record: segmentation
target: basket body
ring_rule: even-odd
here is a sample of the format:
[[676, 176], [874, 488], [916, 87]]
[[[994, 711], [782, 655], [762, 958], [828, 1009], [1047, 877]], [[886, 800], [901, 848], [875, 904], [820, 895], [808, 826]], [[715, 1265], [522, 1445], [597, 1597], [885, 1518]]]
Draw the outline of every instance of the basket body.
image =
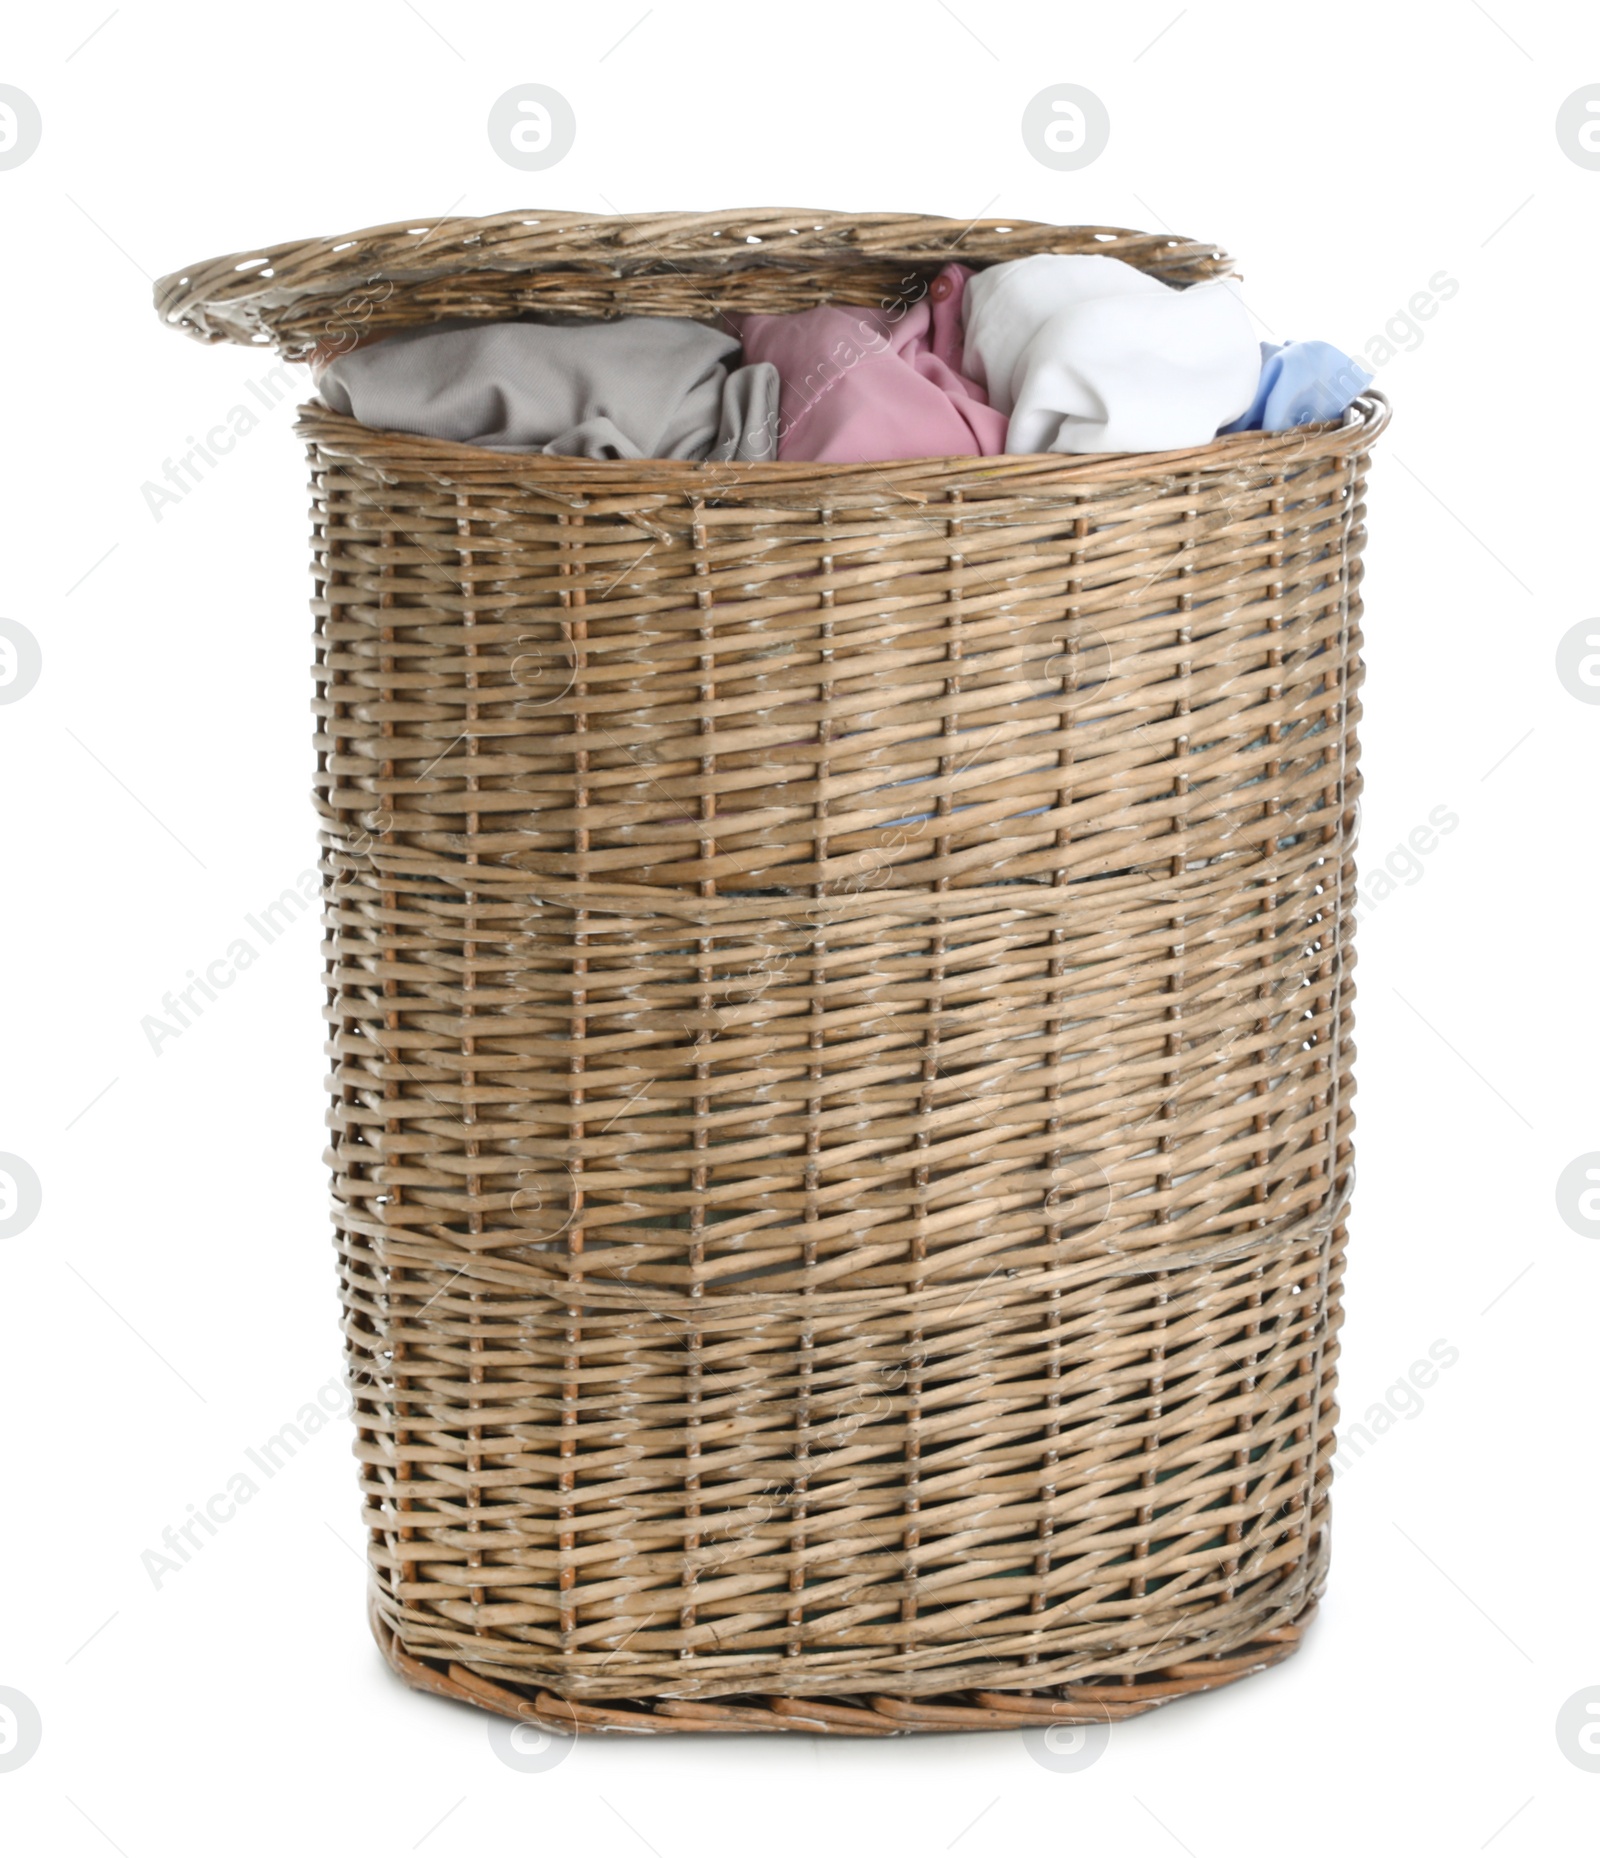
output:
[[1343, 1212], [1348, 1198], [1360, 545], [1366, 451], [1385, 413], [1367, 400], [1341, 425], [1152, 457], [952, 459], [871, 466], [630, 464], [506, 456], [386, 434], [307, 408], [315, 519], [319, 782], [327, 929], [335, 1213], [380, 1642], [412, 1682], [562, 1727], [796, 1728], [855, 1734], [1122, 1715], [1266, 1664], [1294, 1648], [1325, 1575]]

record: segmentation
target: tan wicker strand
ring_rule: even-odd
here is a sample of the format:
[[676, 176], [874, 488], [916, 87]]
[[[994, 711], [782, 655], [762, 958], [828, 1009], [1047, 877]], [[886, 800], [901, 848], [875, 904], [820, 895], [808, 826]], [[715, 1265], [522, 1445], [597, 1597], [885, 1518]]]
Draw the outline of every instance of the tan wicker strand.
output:
[[[1164, 454], [737, 466], [516, 457], [369, 430], [310, 405], [318, 775], [328, 959], [329, 1154], [378, 1643], [409, 1683], [562, 1733], [787, 1732], [862, 1735], [1118, 1720], [1289, 1656], [1313, 1613], [1326, 1573], [1340, 1291], [1351, 1168], [1353, 918], [1365, 472], [1388, 409], [1370, 395], [1337, 423]], [[783, 211], [609, 219], [545, 213], [382, 229], [216, 261], [157, 286], [162, 314], [195, 336], [306, 348], [339, 303], [365, 290], [362, 334], [455, 314], [685, 312], [871, 299], [885, 280], [1044, 250], [1109, 250], [1186, 283], [1229, 267], [1215, 247], [1110, 230]]]

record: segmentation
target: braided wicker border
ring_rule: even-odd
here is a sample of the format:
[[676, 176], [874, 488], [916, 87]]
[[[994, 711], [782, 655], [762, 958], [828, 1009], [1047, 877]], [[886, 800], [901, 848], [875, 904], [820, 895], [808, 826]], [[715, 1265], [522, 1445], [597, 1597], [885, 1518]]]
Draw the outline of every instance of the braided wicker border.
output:
[[1186, 1697], [1225, 1687], [1283, 1661], [1297, 1651], [1318, 1607], [1314, 1597], [1291, 1623], [1261, 1633], [1236, 1651], [1176, 1663], [1120, 1683], [1067, 1684], [1048, 1694], [1019, 1691], [956, 1691], [921, 1699], [885, 1694], [802, 1697], [740, 1697], [712, 1702], [663, 1698], [607, 1707], [568, 1700], [542, 1688], [491, 1681], [459, 1662], [415, 1658], [406, 1653], [375, 1601], [369, 1605], [369, 1625], [387, 1663], [410, 1687], [534, 1725], [556, 1734], [801, 1733], [887, 1738], [919, 1732], [1010, 1731], [1064, 1724], [1116, 1724]]

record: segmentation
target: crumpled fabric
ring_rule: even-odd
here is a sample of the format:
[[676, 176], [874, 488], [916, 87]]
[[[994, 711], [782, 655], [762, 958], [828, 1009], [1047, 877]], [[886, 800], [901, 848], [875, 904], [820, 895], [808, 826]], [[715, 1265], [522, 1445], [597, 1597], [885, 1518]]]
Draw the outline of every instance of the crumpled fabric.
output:
[[1260, 375], [1260, 353], [1244, 306], [1227, 284], [1214, 280], [1179, 289], [1108, 255], [1039, 254], [979, 271], [967, 287], [963, 371], [982, 386], [992, 405], [1010, 415], [1004, 448], [1008, 453], [1160, 451], [1203, 445], [1250, 407]]
[[737, 367], [738, 340], [688, 318], [636, 316], [569, 324], [525, 322], [456, 322], [411, 329], [353, 349], [329, 361], [317, 379], [322, 398], [331, 409], [373, 427], [499, 450], [606, 459], [661, 458], [770, 461], [777, 456], [779, 383], [771, 366]]
[[918, 297], [899, 299], [879, 308], [828, 304], [789, 314], [735, 313], [726, 318], [742, 337], [747, 361], [774, 365], [781, 379], [778, 457], [784, 461], [865, 462], [912, 458], [998, 454], [1005, 449], [1006, 420], [960, 365], [963, 297], [973, 272], [957, 263], [945, 266]]
[[1279, 345], [1264, 342], [1260, 345], [1261, 371], [1255, 395], [1246, 412], [1221, 431], [1230, 433], [1254, 430], [1279, 431], [1338, 418], [1373, 380], [1373, 374], [1336, 347], [1320, 340]]

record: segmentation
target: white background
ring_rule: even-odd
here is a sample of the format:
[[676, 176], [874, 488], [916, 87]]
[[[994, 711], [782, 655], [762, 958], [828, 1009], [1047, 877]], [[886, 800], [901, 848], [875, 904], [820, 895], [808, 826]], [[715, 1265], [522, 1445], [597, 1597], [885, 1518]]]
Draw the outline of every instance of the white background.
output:
[[[1556, 643], [1600, 607], [1594, 582], [1598, 173], [1557, 146], [1558, 105], [1600, 75], [1600, 28], [1574, 6], [1190, 4], [696, 5], [280, 4], [264, 11], [71, 1], [10, 28], [0, 69], [43, 113], [39, 151], [1, 177], [4, 611], [41, 641], [39, 685], [1, 713], [5, 1047], [0, 1138], [44, 1183], [38, 1220], [0, 1245], [5, 1449], [0, 1685], [30, 1697], [44, 1723], [40, 1752], [0, 1780], [0, 1840], [19, 1854], [536, 1852], [1098, 1851], [1212, 1858], [1243, 1850], [1552, 1854], [1591, 1849], [1600, 1785], [1557, 1748], [1559, 1706], [1600, 1679], [1594, 1552], [1594, 1310], [1600, 1247], [1558, 1216], [1557, 1175], [1600, 1141], [1594, 1086], [1595, 756], [1600, 714], [1557, 681]], [[392, 220], [530, 207], [631, 211], [744, 204], [1006, 215], [1184, 231], [1232, 249], [1265, 334], [1330, 339], [1358, 355], [1441, 269], [1460, 287], [1378, 373], [1397, 410], [1370, 486], [1363, 878], [1439, 806], [1461, 822], [1360, 927], [1359, 1175], [1342, 1377], [1346, 1418], [1363, 1417], [1441, 1339], [1460, 1357], [1336, 1484], [1332, 1588], [1303, 1651], [1276, 1671], [1119, 1727], [1096, 1765], [1069, 1775], [1041, 1768], [1017, 1736], [583, 1740], [549, 1773], [515, 1773], [491, 1752], [483, 1715], [405, 1690], [368, 1639], [351, 1436], [336, 1420], [159, 1589], [140, 1560], [339, 1371], [334, 1272], [324, 1194], [317, 928], [305, 917], [183, 1035], [152, 1054], [140, 1021], [313, 861], [304, 469], [288, 399], [158, 523], [140, 487], [239, 403], [270, 357], [181, 339], [151, 313], [150, 278], [212, 254]], [[518, 82], [554, 85], [577, 111], [577, 145], [548, 173], [514, 172], [488, 146], [488, 108]], [[1041, 167], [1018, 133], [1027, 100], [1058, 81], [1088, 85], [1111, 112], [1110, 148], [1079, 173]]]

